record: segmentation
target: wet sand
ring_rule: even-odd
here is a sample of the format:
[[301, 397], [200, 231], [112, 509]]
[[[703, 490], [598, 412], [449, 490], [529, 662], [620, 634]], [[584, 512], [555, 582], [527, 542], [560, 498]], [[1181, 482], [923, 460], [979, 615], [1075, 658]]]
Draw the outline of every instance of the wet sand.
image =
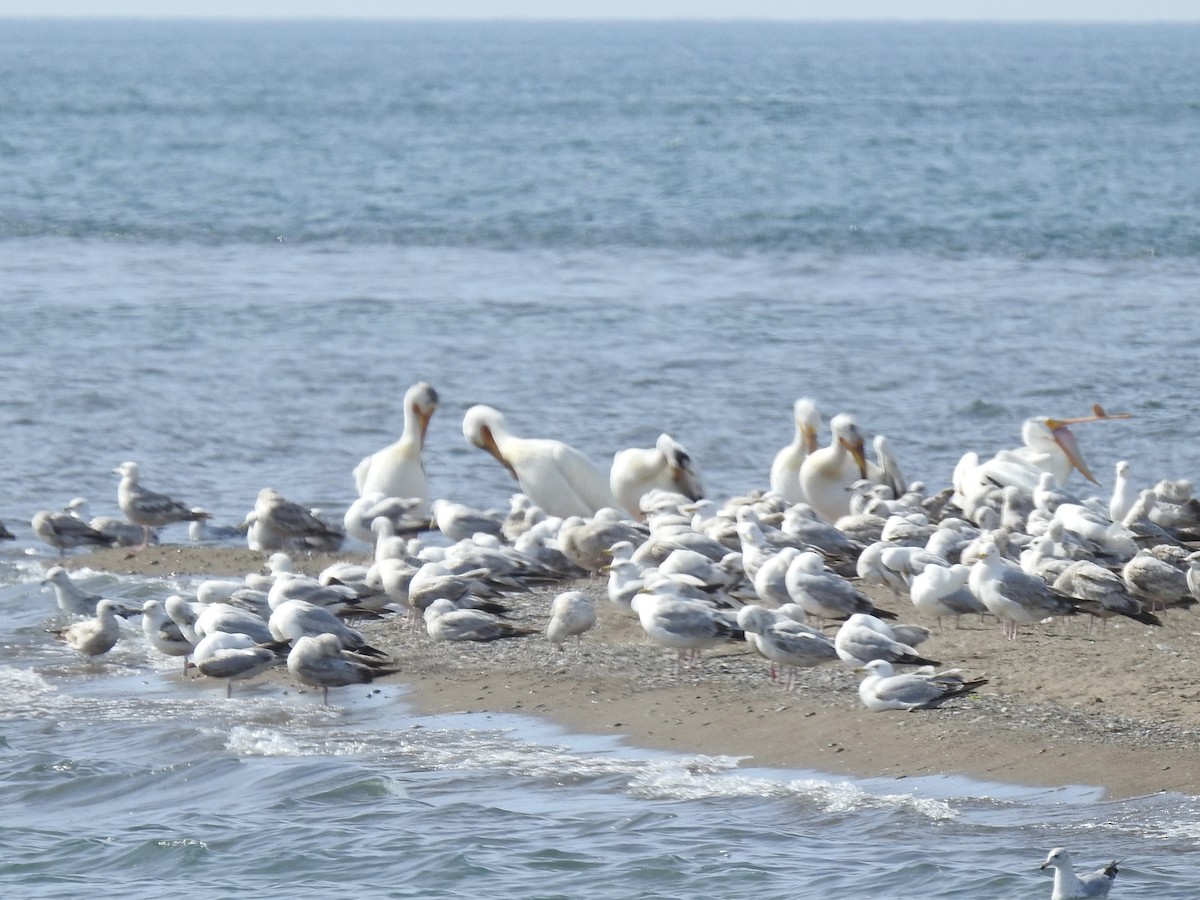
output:
[[[540, 634], [486, 644], [437, 643], [410, 632], [401, 615], [356, 624], [375, 645], [394, 655], [415, 708], [422, 713], [469, 712], [520, 713], [547, 718], [579, 732], [621, 736], [632, 745], [683, 752], [740, 757], [745, 765], [806, 769], [841, 775], [904, 777], [945, 773], [1032, 786], [1096, 785], [1121, 798], [1169, 790], [1200, 795], [1200, 686], [1195, 675], [1200, 655], [1200, 619], [1188, 611], [1166, 611], [1161, 629], [1118, 618], [1088, 632], [1086, 620], [1056, 622], [1023, 632], [1018, 641], [1006, 641], [995, 621], [966, 620], [935, 634], [920, 647], [924, 654], [989, 682], [978, 694], [930, 711], [870, 713], [859, 704], [858, 675], [842, 663], [802, 671], [793, 692], [769, 680], [765, 662], [738, 643], [707, 652], [698, 668], [677, 673], [673, 654], [649, 643], [632, 614], [610, 605], [599, 579], [509, 597], [513, 622], [542, 631], [553, 595], [569, 588], [583, 588], [595, 597], [601, 620], [579, 645], [559, 652]], [[141, 551], [107, 550], [68, 559], [66, 565], [129, 574], [239, 576], [262, 567], [265, 555], [237, 549], [166, 545]], [[903, 621], [919, 621], [906, 601], [875, 594], [878, 604], [899, 613]], [[313, 574], [342, 555], [295, 559], [298, 570]]]

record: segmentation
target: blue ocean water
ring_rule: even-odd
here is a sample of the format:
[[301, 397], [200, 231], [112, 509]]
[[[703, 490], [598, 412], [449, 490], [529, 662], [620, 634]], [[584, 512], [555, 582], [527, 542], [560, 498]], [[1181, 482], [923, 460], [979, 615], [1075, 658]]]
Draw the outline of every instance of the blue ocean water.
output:
[[[1200, 191], [1192, 163], [1200, 137], [1196, 27], [696, 24], [269, 24], [23, 21], [0, 28], [0, 374], [0, 516], [19, 537], [1, 549], [0, 766], [8, 797], [0, 880], [15, 896], [54, 897], [109, 885], [131, 897], [212, 896], [284, 886], [294, 895], [588, 897], [1026, 897], [1050, 890], [1035, 868], [1051, 845], [1069, 845], [1089, 865], [1124, 856], [1119, 896], [1188, 897], [1199, 857], [1193, 798], [1105, 799], [1086, 787], [1047, 792], [945, 779], [859, 782], [650, 753], [506, 719], [415, 719], [396, 684], [328, 711], [267, 688], [231, 703], [174, 685], [165, 662], [131, 637], [98, 669], [67, 656], [43, 631], [52, 604], [36, 583], [50, 555], [27, 531], [31, 513], [86, 495], [94, 513], [116, 514], [114, 465], [137, 458], [147, 482], [238, 521], [265, 483], [306, 504], [339, 511], [352, 499], [352, 465], [398, 433], [403, 390], [423, 377], [443, 395], [425, 456], [435, 495], [502, 507], [515, 484], [460, 436], [461, 412], [477, 401], [502, 408], [516, 433], [566, 438], [600, 461], [669, 430], [693, 452], [715, 497], [764, 486], [772, 454], [791, 438], [791, 401], [810, 394], [827, 414], [852, 410], [868, 432], [887, 434], [909, 475], [940, 488], [961, 454], [1015, 445], [1026, 415], [1083, 415], [1095, 401], [1136, 418], [1078, 428], [1079, 443], [1106, 491], [1119, 458], [1145, 483], [1196, 472], [1192, 349], [1200, 338]], [[189, 587], [189, 582], [93, 577], [131, 599]]]

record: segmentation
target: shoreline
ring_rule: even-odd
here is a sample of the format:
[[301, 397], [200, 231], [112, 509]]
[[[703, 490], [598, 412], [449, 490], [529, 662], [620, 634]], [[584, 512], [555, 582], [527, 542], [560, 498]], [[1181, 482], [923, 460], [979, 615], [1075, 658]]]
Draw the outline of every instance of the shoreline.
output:
[[[834, 776], [902, 778], [946, 774], [1047, 789], [1083, 786], [1104, 788], [1107, 798], [1126, 798], [1166, 791], [1200, 795], [1200, 685], [1195, 684], [1192, 661], [1200, 658], [1200, 624], [1189, 611], [1169, 610], [1160, 629], [1115, 619], [1087, 634], [1085, 622], [1051, 623], [1006, 642], [994, 622], [969, 621], [933, 634], [920, 650], [971, 676], [990, 679], [976, 696], [953, 700], [935, 711], [869, 713], [856, 694], [860, 676], [841, 663], [800, 671], [793, 693], [768, 680], [765, 662], [737, 643], [706, 652], [697, 668], [676, 674], [673, 654], [647, 642], [634, 616], [608, 602], [603, 581], [598, 578], [504, 598], [514, 623], [543, 630], [551, 598], [564, 589], [585, 589], [595, 600], [600, 620], [579, 645], [559, 652], [541, 634], [483, 644], [439, 643], [411, 634], [402, 615], [356, 623], [374, 645], [392, 654], [401, 670], [394, 678], [408, 685], [407, 698], [418, 714], [518, 713], [552, 721], [576, 733], [619, 736], [630, 745], [668, 751], [734, 757], [754, 767], [814, 770]], [[133, 554], [126, 550], [105, 550], [67, 558], [64, 565], [122, 574], [233, 576], [259, 569], [266, 555], [225, 547], [164, 545]], [[353, 557], [353, 553], [293, 558], [298, 570], [312, 575], [333, 561]], [[880, 605], [898, 612], [903, 621], [921, 621], [906, 603], [877, 595]]]

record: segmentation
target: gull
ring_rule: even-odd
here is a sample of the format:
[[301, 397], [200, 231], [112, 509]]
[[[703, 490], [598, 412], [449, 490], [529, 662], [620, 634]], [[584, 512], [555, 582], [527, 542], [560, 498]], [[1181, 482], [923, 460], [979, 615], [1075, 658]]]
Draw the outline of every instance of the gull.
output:
[[[104, 599], [101, 595], [88, 593], [75, 584], [66, 570], [60, 566], [52, 566], [45, 574], [41, 582], [44, 586], [49, 583], [54, 591], [59, 609], [65, 614], [72, 616], [94, 616], [99, 601]], [[113, 600], [117, 612], [122, 615], [132, 615], [137, 611], [123, 607]]]
[[729, 614], [715, 609], [705, 602], [678, 598], [665, 594], [640, 593], [632, 599], [632, 608], [637, 614], [644, 632], [652, 642], [677, 651], [677, 672], [681, 664], [688, 668], [694, 665], [703, 650], [728, 641], [744, 641], [744, 632], [734, 624]]
[[1195, 601], [1191, 594], [1186, 573], [1178, 567], [1161, 560], [1149, 549], [1141, 549], [1122, 567], [1122, 579], [1134, 597], [1148, 605], [1151, 611], [1164, 610], [1170, 607], [1194, 605]]
[[875, 462], [868, 461], [866, 477], [871, 481], [879, 485], [889, 488], [894, 498], [898, 499], [905, 495], [908, 488], [908, 483], [892, 451], [888, 439], [882, 435], [876, 435], [873, 441], [873, 447], [875, 454]]
[[596, 624], [597, 616], [593, 601], [581, 591], [576, 590], [559, 593], [551, 603], [551, 613], [546, 632], [548, 640], [560, 650], [564, 649], [564, 643], [567, 638], [575, 636], [577, 645], [581, 643], [582, 635]]
[[893, 630], [877, 617], [866, 614], [856, 613], [848, 618], [839, 628], [834, 638], [834, 646], [838, 656], [847, 663], [860, 667], [873, 660], [885, 660], [891, 663], [911, 665], [941, 665], [936, 661], [925, 658], [916, 653], [913, 647], [896, 640]]
[[424, 610], [423, 617], [428, 635], [435, 641], [460, 642], [464, 641], [483, 642], [525, 636], [536, 633], [532, 630], [515, 626], [484, 610], [463, 608], [458, 608], [449, 600], [440, 598], [432, 601]]
[[195, 626], [199, 613], [197, 606], [190, 603], [178, 595], [170, 595], [162, 602], [169, 617], [176, 623], [185, 639], [197, 644], [201, 638], [195, 633]]
[[421, 455], [423, 450], [430, 421], [440, 401], [437, 391], [428, 382], [420, 381], [409, 387], [403, 397], [404, 419], [402, 434], [397, 441], [361, 460], [352, 472], [359, 496], [378, 492], [388, 497], [412, 498], [417, 501], [413, 508], [414, 515], [427, 517], [429, 512], [429, 491]]
[[1041, 580], [1008, 563], [1002, 558], [996, 545], [989, 541], [981, 545], [977, 561], [972, 567], [968, 582], [971, 590], [1004, 625], [1006, 638], [1015, 639], [1021, 625], [1031, 625], [1051, 616], [1074, 615], [1078, 610], [1074, 601], [1058, 593]]
[[960, 615], [971, 613], [986, 613], [987, 609], [968, 587], [970, 567], [957, 563], [949, 567], [929, 566], [913, 577], [909, 592], [914, 606], [921, 614], [936, 617], [940, 629], [942, 617], [954, 615], [957, 627]]
[[837, 660], [837, 652], [832, 641], [820, 631], [788, 618], [780, 613], [755, 604], [749, 604], [738, 611], [737, 622], [756, 651], [772, 663], [772, 677], [776, 663], [787, 670], [786, 690], [794, 690], [796, 669], [820, 665]]
[[121, 476], [117, 491], [119, 507], [129, 522], [143, 528], [143, 541], [140, 546], [145, 547], [150, 543], [152, 529], [177, 522], [202, 520], [211, 517], [207, 512], [191, 507], [179, 500], [143, 487], [139, 481], [139, 468], [137, 462], [125, 461], [112, 472]]
[[859, 591], [845, 578], [825, 569], [823, 561], [819, 554], [812, 551], [802, 551], [789, 565], [786, 575], [787, 590], [793, 601], [803, 608], [806, 613], [819, 619], [844, 619], [855, 613], [866, 613], [888, 618], [896, 618], [895, 614], [877, 609], [868, 596]]
[[654, 448], [630, 448], [616, 452], [610, 467], [609, 488], [618, 504], [637, 520], [644, 522], [646, 515], [642, 507], [642, 498], [655, 489], [676, 493], [691, 501], [699, 500], [704, 496], [700, 474], [687, 450], [668, 434], [664, 433], [657, 438]]
[[[65, 506], [65, 511], [81, 521], [86, 521], [91, 528], [109, 537], [112, 546], [137, 547], [144, 538], [143, 528], [118, 518], [105, 516], [87, 517], [88, 500], [82, 497], [75, 497]], [[157, 543], [157, 535], [151, 535], [151, 543]], [[192, 527], [201, 523], [193, 522]], [[203, 512], [197, 507], [197, 511]]]
[[1121, 615], [1148, 625], [1161, 626], [1162, 622], [1158, 617], [1144, 610], [1140, 601], [1133, 596], [1128, 587], [1119, 575], [1089, 560], [1077, 560], [1068, 565], [1053, 582], [1054, 589], [1080, 602], [1082, 610], [1102, 619], [1106, 619], [1114, 615]]
[[108, 652], [116, 643], [120, 635], [120, 628], [117, 618], [117, 606], [112, 600], [102, 599], [97, 603], [95, 617], [74, 624], [56, 633], [63, 640], [74, 649], [87, 656], [94, 657]]
[[903, 710], [910, 711], [935, 708], [948, 699], [970, 693], [987, 683], [987, 679], [963, 680], [956, 670], [939, 673], [933, 671], [895, 674], [891, 663], [878, 658], [869, 662], [861, 669], [867, 673], [859, 686], [860, 701], [871, 711]]
[[346, 625], [327, 609], [299, 600], [287, 600], [272, 611], [268, 624], [273, 639], [277, 641], [295, 641], [304, 636], [331, 634], [338, 638], [340, 644], [352, 651], [378, 657], [387, 656], [383, 652], [370, 646], [362, 634]]
[[463, 419], [463, 433], [468, 442], [494, 456], [520, 484], [522, 490], [532, 502], [551, 516], [593, 516], [600, 508], [617, 506], [607, 477], [579, 450], [559, 440], [519, 438], [508, 431], [504, 415], [490, 406], [477, 405], [469, 408]]
[[399, 670], [395, 668], [374, 667], [356, 655], [345, 650], [337, 636], [332, 634], [302, 635], [295, 640], [287, 657], [287, 669], [302, 684], [322, 689], [323, 705], [328, 705], [328, 691], [330, 687], [369, 683], [378, 677], [393, 674]]
[[1041, 871], [1050, 868], [1054, 868], [1054, 884], [1051, 900], [1076, 900], [1076, 898], [1107, 897], [1118, 872], [1118, 861], [1114, 860], [1106, 867], [1084, 875], [1080, 877], [1075, 874], [1069, 852], [1065, 849], [1060, 847], [1052, 849], [1040, 867]]
[[243, 633], [214, 631], [202, 639], [195, 647], [193, 661], [197, 670], [206, 677], [224, 679], [226, 683], [226, 697], [231, 699], [233, 681], [248, 679], [273, 666], [284, 662], [286, 658], [275, 649], [258, 645], [251, 637]]
[[624, 609], [632, 609], [632, 598], [644, 588], [644, 569], [640, 564], [632, 559], [633, 545], [627, 542], [619, 542], [612, 547], [613, 560], [608, 566], [609, 572], [607, 591], [610, 602]]
[[59, 511], [41, 510], [34, 514], [31, 520], [31, 525], [36, 535], [45, 543], [59, 550], [59, 556], [65, 556], [66, 550], [80, 547], [111, 547], [114, 543], [114, 539], [92, 527], [86, 522], [67, 512]]
[[770, 489], [780, 495], [789, 505], [804, 501], [805, 497], [800, 484], [800, 469], [806, 457], [818, 449], [817, 434], [820, 424], [820, 414], [812, 398], [802, 397], [793, 402], [793, 415], [795, 430], [791, 443], [779, 450], [772, 461], [769, 480]]
[[269, 643], [275, 640], [266, 619], [254, 613], [227, 603], [219, 602], [206, 606], [200, 610], [193, 627], [197, 636], [202, 639], [216, 632], [245, 634], [255, 643]]
[[831, 524], [850, 512], [851, 487], [856, 481], [867, 477], [866, 462], [863, 452], [864, 441], [853, 416], [841, 412], [830, 421], [832, 435], [830, 444], [808, 455], [801, 466], [799, 478], [806, 499], [821, 519]]
[[459, 541], [472, 538], [479, 533], [497, 536], [501, 536], [503, 532], [504, 519], [498, 515], [479, 510], [464, 504], [444, 499], [434, 500], [431, 506], [432, 524], [451, 541]]
[[645, 538], [645, 528], [626, 520], [616, 519], [609, 515], [602, 515], [600, 510], [594, 517], [567, 516], [562, 522], [558, 531], [558, 546], [563, 555], [574, 565], [588, 572], [600, 572], [611, 559], [611, 549], [614, 544], [624, 541], [639, 543]]
[[254, 508], [244, 524], [251, 522], [270, 534], [306, 543], [312, 540], [321, 541], [339, 540], [343, 535], [339, 530], [327, 523], [299, 504], [288, 500], [272, 487], [264, 487], [259, 491]]
[[428, 525], [427, 518], [418, 517], [413, 511], [420, 505], [416, 498], [389, 497], [381, 492], [371, 492], [362, 495], [351, 503], [343, 517], [343, 526], [346, 532], [357, 539], [372, 545], [376, 539], [373, 524], [376, 518], [383, 517], [391, 522], [395, 533], [410, 533], [426, 529]]
[[290, 600], [299, 600], [328, 609], [333, 612], [355, 608], [358, 597], [357, 592], [352, 588], [340, 585], [324, 585], [312, 578], [295, 572], [280, 572], [267, 593], [268, 606], [273, 610], [283, 603]]
[[150, 599], [144, 602], [142, 609], [142, 629], [150, 645], [159, 652], [169, 656], [182, 657], [184, 676], [187, 672], [188, 656], [192, 653], [195, 643], [184, 635], [181, 629], [170, 617], [161, 601], [154, 599]]
[[1112, 521], [1119, 522], [1123, 521], [1129, 512], [1138, 496], [1138, 491], [1130, 477], [1131, 469], [1130, 463], [1125, 460], [1120, 460], [1114, 465], [1115, 473], [1113, 486], [1108, 507], [1109, 514]]

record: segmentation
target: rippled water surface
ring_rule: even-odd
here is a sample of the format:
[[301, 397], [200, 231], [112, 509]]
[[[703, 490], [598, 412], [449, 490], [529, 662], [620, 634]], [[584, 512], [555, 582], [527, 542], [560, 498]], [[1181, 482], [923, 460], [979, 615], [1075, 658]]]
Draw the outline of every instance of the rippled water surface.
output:
[[[109, 888], [129, 897], [226, 896], [241, 892], [402, 897], [1048, 897], [1051, 882], [1035, 869], [1050, 846], [1067, 845], [1088, 866], [1124, 858], [1114, 897], [1189, 898], [1199, 861], [1196, 800], [1163, 796], [1113, 802], [1087, 786], [1045, 791], [938, 778], [858, 780], [740, 768], [735, 760], [661, 755], [502, 717], [414, 718], [397, 683], [346, 694], [329, 710], [285, 687], [249, 687], [235, 698], [174, 680], [175, 668], [131, 632], [101, 664], [83, 664], [47, 635], [53, 604], [37, 583], [50, 555], [27, 530], [31, 513], [85, 495], [95, 514], [116, 514], [114, 465], [136, 458], [149, 485], [206, 506], [221, 521], [240, 520], [263, 485], [338, 514], [352, 498], [352, 465], [400, 431], [400, 396], [415, 379], [431, 380], [443, 397], [425, 453], [433, 493], [483, 506], [505, 506], [515, 484], [461, 437], [461, 414], [475, 401], [503, 408], [516, 434], [565, 438], [599, 461], [668, 430], [691, 450], [716, 498], [764, 486], [772, 454], [791, 438], [791, 402], [802, 393], [888, 437], [909, 475], [941, 488], [961, 454], [1015, 445], [1026, 415], [1082, 415], [1097, 401], [1134, 419], [1079, 427], [1078, 441], [1106, 492], [1116, 460], [1129, 459], [1138, 480], [1196, 476], [1193, 349], [1200, 340], [1200, 197], [1191, 161], [1200, 135], [1195, 28], [684, 25], [195, 25], [21, 22], [0, 32], [0, 194], [1, 517], [19, 536], [0, 551], [0, 779], [7, 788], [0, 881], [14, 897], [60, 897]], [[90, 585], [132, 600], [195, 587], [191, 580], [90, 575]]]

